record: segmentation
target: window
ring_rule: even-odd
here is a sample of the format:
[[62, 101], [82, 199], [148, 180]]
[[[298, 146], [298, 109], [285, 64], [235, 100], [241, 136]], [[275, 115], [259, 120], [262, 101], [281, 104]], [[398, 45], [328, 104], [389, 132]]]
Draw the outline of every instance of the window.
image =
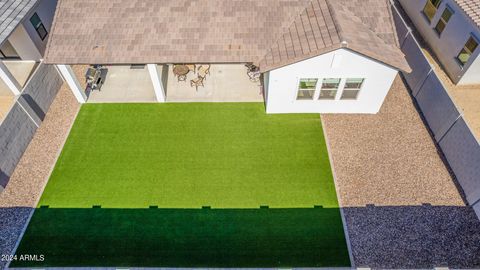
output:
[[32, 17], [31, 16], [30, 21], [37, 32], [41, 39], [42, 40], [44, 40], [48, 34], [48, 33], [45, 27], [42, 22], [37, 13], [34, 13]]
[[320, 100], [327, 99], [335, 99], [340, 83], [341, 79], [337, 78], [325, 78], [327, 79], [323, 79], [322, 86], [319, 97]]
[[319, 79], [300, 79], [298, 91], [297, 96], [297, 100], [313, 100], [318, 80]]
[[462, 67], [463, 66], [466, 64], [473, 53], [478, 46], [478, 42], [472, 35], [466, 43], [464, 47], [460, 52], [457, 57], [457, 59]]
[[435, 15], [440, 4], [441, 4], [441, 0], [427, 0], [426, 4], [423, 10], [423, 13], [429, 21], [430, 23], [431, 21]]
[[447, 6], [441, 16], [436, 26], [435, 27], [435, 31], [440, 35], [444, 30], [450, 19], [453, 14], [453, 13], [448, 6]]
[[341, 97], [342, 100], [356, 100], [364, 82], [364, 79], [360, 78], [351, 78], [346, 80], [345, 86]]

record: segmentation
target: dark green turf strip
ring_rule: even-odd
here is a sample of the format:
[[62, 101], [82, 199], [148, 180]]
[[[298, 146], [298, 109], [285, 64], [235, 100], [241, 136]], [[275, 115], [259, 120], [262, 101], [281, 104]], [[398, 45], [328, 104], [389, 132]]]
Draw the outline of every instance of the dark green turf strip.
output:
[[78, 266], [122, 266], [207, 267], [294, 267], [349, 266], [349, 260], [338, 209], [312, 208], [308, 209], [127, 209], [62, 209], [40, 208], [36, 212], [16, 254], [44, 254], [45, 262], [15, 262], [11, 265], [15, 267]]

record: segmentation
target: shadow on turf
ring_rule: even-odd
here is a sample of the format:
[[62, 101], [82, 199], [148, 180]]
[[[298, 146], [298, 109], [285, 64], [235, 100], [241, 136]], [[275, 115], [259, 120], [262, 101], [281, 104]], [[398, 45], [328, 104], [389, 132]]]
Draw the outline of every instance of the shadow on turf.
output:
[[[307, 209], [159, 209], [154, 207], [150, 209], [61, 209], [41, 208], [36, 210], [17, 254], [45, 254], [46, 260], [38, 263], [15, 262], [10, 266], [127, 266], [214, 267], [275, 267], [348, 266], [349, 262], [338, 209], [311, 208]], [[353, 207], [343, 208], [356, 266], [367, 266], [377, 268], [432, 268], [436, 266], [448, 266], [454, 268], [480, 268], [480, 222], [470, 207], [423, 205], [419, 206]]]
[[219, 209], [161, 209], [153, 207], [146, 209], [106, 209], [97, 207], [89, 209], [63, 209], [43, 207], [36, 209], [28, 228], [17, 251], [17, 255], [26, 254], [44, 255], [46, 260], [38, 262], [12, 262], [11, 267], [76, 266], [139, 266], [196, 267], [234, 267], [349, 266], [350, 262], [342, 225], [339, 209], [325, 209], [320, 207], [308, 209]]

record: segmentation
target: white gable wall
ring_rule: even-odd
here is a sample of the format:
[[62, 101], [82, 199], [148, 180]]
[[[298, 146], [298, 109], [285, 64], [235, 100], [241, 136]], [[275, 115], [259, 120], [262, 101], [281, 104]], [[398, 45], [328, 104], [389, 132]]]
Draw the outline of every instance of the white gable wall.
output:
[[[396, 69], [347, 49], [338, 49], [338, 50], [277, 69], [271, 71], [265, 76], [269, 82], [265, 82], [266, 94], [266, 109], [267, 113], [368, 113], [373, 114], [379, 111], [384, 100], [389, 91], [398, 72]], [[302, 78], [317, 78], [320, 86], [323, 78], [342, 78], [340, 89], [344, 84], [346, 78], [365, 78], [364, 83], [356, 100], [340, 100], [341, 93], [341, 89], [337, 93], [336, 100], [296, 100], [298, 91], [299, 81]]]

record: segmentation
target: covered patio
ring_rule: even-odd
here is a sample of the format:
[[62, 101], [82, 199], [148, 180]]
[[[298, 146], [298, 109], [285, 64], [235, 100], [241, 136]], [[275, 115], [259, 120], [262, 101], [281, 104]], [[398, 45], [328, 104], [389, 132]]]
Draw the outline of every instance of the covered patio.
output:
[[76, 65], [71, 67], [85, 94], [87, 103], [142, 103], [157, 102], [153, 85], [146, 65], [102, 65], [99, 69], [102, 71], [99, 77], [102, 81], [99, 85], [94, 87], [88, 84], [86, 75], [88, 70], [93, 67], [89, 65]]
[[139, 64], [131, 65], [59, 65], [59, 69], [64, 76], [80, 102], [93, 103], [139, 103], [162, 102], [263, 102], [263, 90], [260, 73], [252, 73], [246, 64], [239, 63], [237, 64], [151, 64], [143, 65]]

